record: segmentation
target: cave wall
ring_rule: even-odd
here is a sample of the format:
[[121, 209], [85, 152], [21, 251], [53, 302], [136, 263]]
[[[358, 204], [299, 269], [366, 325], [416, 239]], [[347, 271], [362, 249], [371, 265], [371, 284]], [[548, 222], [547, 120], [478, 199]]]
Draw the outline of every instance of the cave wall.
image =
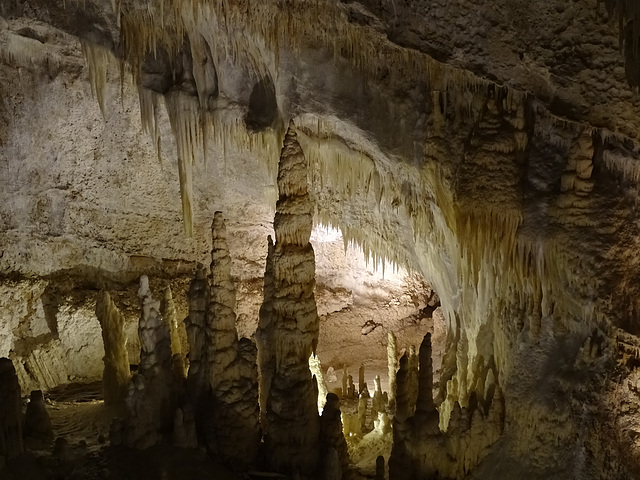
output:
[[[81, 72], [79, 52], [57, 72], [51, 70], [60, 45], [74, 41], [57, 30], [58, 40], [35, 44], [17, 33], [22, 23], [48, 30], [31, 16], [85, 38], [91, 37], [58, 20], [62, 6], [30, 2], [32, 9], [3, 29], [3, 58], [9, 58], [2, 95], [6, 124], [3, 152], [8, 164], [5, 231], [5, 252], [0, 260], [5, 274], [44, 276], [64, 268], [81, 277], [98, 270], [101, 281], [127, 281], [150, 269], [168, 277], [182, 273], [207, 251], [204, 230], [214, 208], [237, 220], [239, 233], [250, 230], [241, 218], [260, 225], [247, 250], [265, 252], [269, 199], [274, 199], [273, 167], [284, 119], [294, 118], [302, 147], [311, 164], [311, 188], [317, 205], [316, 222], [340, 227], [347, 241], [356, 241], [368, 254], [417, 269], [440, 295], [449, 332], [437, 400], [443, 430], [456, 408], [466, 408], [493, 383], [503, 391], [505, 414], [501, 439], [482, 450], [467, 468], [505, 478], [528, 471], [530, 477], [624, 475], [629, 464], [615, 459], [617, 444], [607, 446], [599, 432], [615, 420], [598, 418], [598, 406], [608, 394], [616, 358], [618, 329], [637, 334], [638, 299], [637, 252], [638, 108], [628, 77], [629, 66], [618, 50], [616, 15], [588, 0], [572, 3], [542, 0], [535, 2], [399, 2], [299, 3], [262, 2], [248, 18], [246, 2], [231, 2], [227, 11], [195, 2], [178, 6], [163, 19], [155, 2], [145, 11], [138, 2], [121, 2], [119, 27], [113, 14], [89, 2], [90, 25], [102, 35], [92, 39], [132, 64], [134, 80], [156, 90], [141, 95], [144, 125], [160, 134], [150, 140], [138, 125], [134, 89], [125, 81], [123, 103], [118, 103], [117, 79], [102, 76], [101, 47], [86, 46], [94, 89], [105, 98], [104, 121], [94, 105], [90, 133], [71, 137], [70, 125], [86, 126], [85, 109], [61, 94], [71, 72]], [[62, 125], [46, 122], [36, 131], [30, 116], [36, 104], [53, 112]], [[165, 51], [168, 63], [157, 72], [144, 58], [152, 46]], [[69, 132], [59, 151], [75, 151], [66, 158], [45, 154], [60, 130]], [[212, 139], [217, 153], [205, 163], [199, 152], [204, 137]], [[181, 73], [167, 91], [154, 81], [168, 71]], [[71, 173], [83, 187], [77, 194], [60, 187]], [[264, 265], [241, 252], [230, 255], [254, 266], [259, 279]], [[204, 122], [212, 136], [184, 132]], [[90, 92], [83, 77], [74, 81], [87, 101]], [[28, 72], [26, 86], [15, 79], [18, 66]], [[161, 138], [163, 163], [158, 163], [153, 145]], [[154, 104], [166, 92], [167, 113]], [[25, 198], [15, 186], [36, 185]], [[183, 237], [181, 221], [194, 233], [192, 239]], [[36, 248], [25, 240], [42, 238]], [[68, 194], [82, 200], [68, 204]]]

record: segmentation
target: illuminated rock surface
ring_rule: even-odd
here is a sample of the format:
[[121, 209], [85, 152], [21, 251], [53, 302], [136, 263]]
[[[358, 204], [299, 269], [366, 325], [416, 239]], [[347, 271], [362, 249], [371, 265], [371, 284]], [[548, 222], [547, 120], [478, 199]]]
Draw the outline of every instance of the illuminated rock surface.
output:
[[[256, 335], [262, 384], [260, 401], [269, 435], [269, 409], [292, 411], [289, 425], [310, 424], [295, 455], [282, 446], [294, 443], [275, 434], [270, 460], [289, 471], [295, 463], [309, 470], [317, 420], [317, 400], [307, 362], [314, 349], [322, 366], [354, 373], [364, 363], [367, 384], [393, 385], [397, 359], [432, 332], [432, 354], [420, 349], [416, 383], [415, 359], [397, 387], [388, 388], [391, 414], [397, 408], [394, 455], [407, 456], [407, 475], [504, 479], [636, 478], [640, 462], [637, 381], [640, 292], [638, 212], [640, 105], [633, 90], [640, 85], [637, 4], [630, 1], [449, 2], [445, 0], [392, 2], [142, 0], [63, 2], [27, 0], [2, 2], [0, 10], [0, 353], [12, 359], [23, 392], [102, 378], [105, 352], [95, 311], [97, 292], [107, 289], [124, 318], [129, 361], [139, 367], [131, 398], [149, 397], [136, 406], [142, 416], [153, 414], [147, 381], [151, 363], [164, 373], [177, 350], [152, 353], [138, 341], [137, 278], [147, 274], [152, 282], [170, 282], [177, 322], [190, 315], [188, 392], [200, 392], [208, 344], [197, 345], [204, 310], [187, 306], [206, 292], [184, 296], [197, 264], [209, 264], [211, 220], [217, 210], [225, 212], [231, 276], [236, 287], [235, 326], [237, 337]], [[339, 228], [348, 253], [361, 248], [369, 262], [391, 274], [394, 264], [411, 270], [436, 291], [442, 305], [436, 310], [417, 282], [393, 283], [365, 275], [346, 278], [351, 259], [319, 255], [323, 242], [317, 239], [315, 268], [310, 268], [308, 236], [314, 225]], [[272, 263], [266, 260], [276, 198], [288, 194], [276, 174], [285, 125], [294, 119], [298, 145], [309, 168], [291, 172], [306, 179], [314, 204], [292, 202], [276, 217]], [[249, 377], [254, 366], [251, 344], [238, 342]], [[284, 329], [283, 318], [292, 309], [303, 328]], [[295, 278], [304, 289], [283, 294], [283, 284]], [[389, 332], [397, 336], [397, 350], [385, 358]], [[366, 438], [359, 445], [384, 445], [383, 434]], [[165, 417], [168, 442], [175, 418], [173, 408]], [[282, 373], [288, 358], [297, 367], [289, 378]]]

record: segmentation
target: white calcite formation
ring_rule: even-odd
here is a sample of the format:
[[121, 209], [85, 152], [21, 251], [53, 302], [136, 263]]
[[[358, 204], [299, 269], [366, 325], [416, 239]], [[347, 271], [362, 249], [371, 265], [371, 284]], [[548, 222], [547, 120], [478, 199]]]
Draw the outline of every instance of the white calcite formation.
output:
[[398, 367], [397, 352], [397, 342], [395, 334], [389, 331], [388, 335], [387, 352], [388, 374], [388, 397], [389, 407], [393, 410], [395, 407], [396, 383], [396, 372]]
[[160, 302], [153, 299], [147, 276], [141, 276], [138, 294], [141, 302], [141, 313], [138, 330], [141, 348], [139, 368], [137, 373], [132, 379], [126, 399], [127, 415], [124, 422], [124, 433], [123, 440], [126, 445], [137, 448], [145, 448], [155, 445], [171, 433], [173, 425], [173, 419], [177, 401], [176, 382], [172, 361], [170, 329], [160, 315]]
[[278, 186], [279, 194], [274, 222], [276, 241], [273, 253], [274, 283], [272, 328], [274, 361], [272, 378], [267, 400], [265, 442], [267, 459], [273, 468], [283, 473], [313, 475], [318, 467], [319, 419], [317, 405], [318, 388], [310, 371], [308, 361], [317, 344], [319, 323], [314, 293], [315, 281], [315, 261], [313, 248], [309, 242], [313, 219], [313, 206], [307, 188], [307, 177], [308, 165], [297, 138], [294, 127], [291, 123], [284, 140], [278, 171]]
[[106, 405], [121, 405], [125, 399], [130, 378], [130, 370], [125, 329], [125, 318], [120, 312], [107, 291], [103, 290], [97, 298], [95, 312], [101, 326], [105, 353], [103, 360], [104, 366], [102, 381], [104, 400]]
[[11, 360], [7, 358], [0, 358], [0, 466], [5, 460], [10, 460], [22, 454], [24, 450], [22, 424], [22, 410], [21, 391], [15, 369]]
[[211, 415], [206, 434], [206, 439], [209, 449], [228, 463], [240, 465], [249, 465], [256, 461], [260, 442], [257, 366], [257, 350], [255, 344], [249, 339], [238, 340], [236, 325], [236, 293], [231, 274], [231, 260], [227, 243], [225, 222], [221, 212], [216, 212], [212, 226], [212, 242], [209, 307], [207, 311], [206, 344], [207, 373], [211, 392]]

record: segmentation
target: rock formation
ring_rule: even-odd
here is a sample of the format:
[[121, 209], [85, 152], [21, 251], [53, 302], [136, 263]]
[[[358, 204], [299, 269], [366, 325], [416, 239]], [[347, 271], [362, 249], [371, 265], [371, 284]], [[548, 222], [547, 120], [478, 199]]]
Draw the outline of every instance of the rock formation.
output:
[[13, 363], [9, 358], [0, 358], [0, 456], [2, 460], [11, 460], [23, 453], [24, 449], [23, 441], [21, 395], [20, 387]]
[[260, 441], [257, 365], [257, 350], [252, 341], [245, 339], [239, 342], [236, 327], [236, 295], [231, 273], [231, 260], [227, 244], [225, 222], [221, 212], [216, 212], [212, 225], [212, 244], [210, 278], [210, 300], [207, 312], [206, 337], [207, 341], [206, 347], [207, 373], [211, 390], [211, 424], [206, 435], [209, 449], [229, 463], [241, 465], [250, 465], [256, 460]]
[[160, 313], [164, 322], [169, 330], [170, 334], [172, 355], [177, 355], [182, 356], [182, 342], [180, 338], [179, 327], [177, 319], [176, 310], [170, 285], [167, 282], [162, 291], [162, 299], [160, 305]]
[[[349, 459], [347, 445], [343, 433], [340, 406], [340, 400], [338, 396], [329, 392], [326, 396], [326, 400], [320, 420], [320, 452], [321, 464], [324, 472], [332, 472], [339, 471], [341, 475], [336, 478], [343, 478], [349, 466]], [[335, 453], [338, 460], [337, 470], [335, 467], [335, 463], [332, 457]]]
[[199, 264], [189, 288], [188, 295], [189, 314], [185, 320], [189, 350], [189, 365], [187, 381], [187, 392], [190, 400], [200, 414], [200, 410], [204, 401], [203, 396], [208, 389], [209, 381], [206, 346], [207, 340], [206, 326], [207, 322], [207, 311], [210, 295], [210, 288], [204, 265]]
[[260, 381], [259, 398], [261, 423], [264, 431], [267, 420], [266, 414], [267, 410], [267, 401], [271, 384], [275, 370], [275, 341], [274, 337], [275, 327], [273, 320], [273, 311], [274, 289], [275, 284], [273, 258], [274, 260], [274, 245], [271, 236], [267, 236], [267, 243], [268, 246], [263, 283], [263, 301], [260, 308], [258, 326], [255, 334], [258, 350], [258, 366]]
[[310, 475], [317, 471], [318, 457], [319, 420], [317, 406], [317, 387], [309, 369], [308, 361], [317, 344], [319, 323], [314, 294], [315, 278], [315, 261], [313, 248], [309, 242], [312, 226], [313, 207], [307, 189], [307, 162], [297, 140], [294, 125], [290, 125], [284, 140], [278, 171], [278, 186], [279, 194], [274, 222], [276, 241], [273, 256], [274, 273], [273, 326], [275, 357], [273, 376], [267, 403], [267, 417], [265, 437], [267, 456], [272, 467], [279, 471], [292, 474]]
[[138, 294], [141, 304], [141, 313], [138, 330], [141, 348], [140, 362], [137, 374], [132, 377], [126, 399], [127, 415], [124, 425], [124, 443], [129, 446], [142, 449], [155, 445], [171, 432], [177, 400], [176, 388], [171, 349], [171, 338], [169, 328], [160, 315], [160, 302], [153, 299], [147, 276], [141, 276]]
[[104, 368], [102, 380], [104, 400], [106, 405], [122, 405], [125, 399], [130, 378], [130, 370], [128, 354], [126, 346], [127, 342], [126, 335], [124, 330], [125, 322], [124, 316], [122, 315], [106, 290], [101, 290], [96, 303], [95, 312], [101, 326], [105, 353], [104, 358]]
[[371, 413], [374, 420], [378, 418], [378, 413], [386, 413], [387, 402], [383, 393], [381, 389], [381, 383], [380, 376], [376, 375], [374, 382], [374, 392], [372, 398], [372, 411]]
[[388, 372], [388, 398], [389, 406], [393, 412], [395, 406], [396, 384], [396, 371], [398, 366], [397, 355], [397, 342], [395, 334], [389, 331], [388, 336], [387, 350]]
[[52, 442], [54, 436], [51, 421], [44, 402], [44, 397], [42, 391], [39, 390], [31, 392], [24, 418], [25, 423], [24, 432], [24, 437], [29, 438], [38, 442], [47, 443]]

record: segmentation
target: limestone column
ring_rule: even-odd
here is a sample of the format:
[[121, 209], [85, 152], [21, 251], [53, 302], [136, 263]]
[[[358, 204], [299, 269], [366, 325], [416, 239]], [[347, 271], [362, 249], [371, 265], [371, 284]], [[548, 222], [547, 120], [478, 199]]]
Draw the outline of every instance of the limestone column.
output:
[[11, 360], [7, 358], [0, 358], [0, 460], [10, 460], [18, 456], [24, 452], [22, 425], [21, 392], [19, 383], [14, 366]]
[[105, 405], [122, 405], [125, 399], [130, 378], [130, 367], [126, 345], [127, 341], [124, 329], [125, 323], [124, 317], [120, 312], [107, 291], [103, 290], [99, 294], [96, 304], [95, 312], [101, 326], [105, 354], [103, 359], [104, 365], [102, 384]]
[[393, 411], [395, 407], [396, 377], [396, 371], [398, 366], [397, 357], [397, 343], [395, 334], [389, 331], [388, 336], [387, 352], [388, 366], [388, 398], [389, 408]]
[[274, 330], [273, 315], [274, 281], [274, 268], [273, 264], [274, 250], [274, 245], [271, 236], [267, 237], [268, 246], [263, 284], [263, 302], [260, 308], [258, 326], [255, 334], [258, 350], [258, 364], [260, 384], [259, 394], [260, 418], [263, 430], [266, 428], [267, 416], [266, 417], [267, 406], [267, 400], [275, 368]]
[[419, 351], [419, 368], [418, 391], [416, 406], [416, 428], [421, 430], [425, 433], [437, 435], [439, 431], [438, 425], [439, 421], [439, 415], [433, 399], [433, 379], [432, 352], [431, 333], [427, 333], [424, 338]]
[[204, 265], [198, 264], [195, 275], [187, 292], [189, 313], [185, 320], [189, 350], [189, 366], [187, 380], [187, 394], [196, 409], [196, 418], [200, 414], [198, 410], [203, 400], [202, 396], [209, 381], [209, 377], [207, 372], [206, 351], [206, 312], [209, 304], [210, 288]]
[[330, 458], [332, 450], [337, 452], [340, 470], [343, 477], [348, 467], [349, 459], [347, 444], [343, 432], [339, 397], [333, 393], [326, 394], [326, 401], [320, 421], [320, 443], [323, 468], [325, 471], [330, 470], [331, 463]]
[[172, 355], [178, 355], [182, 356], [182, 343], [180, 339], [179, 329], [176, 311], [172, 293], [169, 283], [167, 282], [163, 290], [163, 295], [160, 306], [160, 311], [162, 318], [170, 332], [171, 347]]
[[125, 423], [125, 445], [137, 448], [147, 448], [156, 444], [172, 430], [176, 404], [175, 379], [172, 360], [170, 331], [160, 314], [160, 302], [154, 299], [149, 288], [148, 278], [143, 275], [140, 280], [139, 296], [142, 309], [138, 331], [141, 348], [140, 361], [138, 371], [130, 383], [126, 401], [127, 405], [128, 417]]
[[319, 323], [314, 293], [315, 279], [315, 259], [313, 249], [309, 241], [312, 228], [313, 206], [307, 188], [308, 165], [297, 139], [292, 122], [285, 137], [279, 164], [278, 179], [279, 198], [277, 202], [274, 223], [276, 241], [273, 258], [274, 264], [274, 288], [273, 311], [275, 357], [273, 377], [267, 401], [267, 417], [265, 443], [271, 467], [283, 473], [312, 476], [318, 469], [318, 449], [319, 421], [317, 405], [317, 389], [308, 365], [309, 356], [316, 351]]
[[212, 228], [212, 244], [210, 276], [210, 300], [207, 315], [207, 366], [212, 395], [212, 427], [207, 433], [207, 442], [211, 451], [221, 456], [227, 463], [244, 465], [251, 464], [257, 458], [260, 440], [259, 425], [259, 406], [257, 376], [257, 354], [255, 344], [246, 338], [239, 342], [236, 327], [236, 293], [231, 274], [231, 260], [227, 243], [225, 222], [221, 212], [215, 212]]

